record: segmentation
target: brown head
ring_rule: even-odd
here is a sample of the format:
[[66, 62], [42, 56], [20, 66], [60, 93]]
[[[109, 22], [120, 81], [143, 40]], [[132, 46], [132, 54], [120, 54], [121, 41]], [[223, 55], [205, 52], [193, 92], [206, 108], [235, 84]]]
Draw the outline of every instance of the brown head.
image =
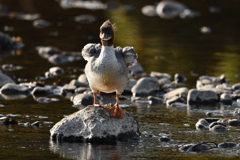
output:
[[113, 24], [108, 20], [104, 22], [100, 28], [100, 34], [99, 36], [101, 40], [102, 45], [105, 46], [111, 46], [113, 45], [114, 35], [115, 29], [115, 25]]

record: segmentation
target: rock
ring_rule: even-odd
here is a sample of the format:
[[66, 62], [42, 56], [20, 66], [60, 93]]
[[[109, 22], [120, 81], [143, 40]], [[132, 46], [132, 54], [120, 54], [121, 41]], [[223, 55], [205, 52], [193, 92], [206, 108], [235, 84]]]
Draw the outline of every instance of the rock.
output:
[[227, 130], [227, 126], [223, 123], [219, 122], [212, 122], [209, 126], [209, 130], [212, 131], [226, 131]]
[[206, 90], [201, 90], [191, 89], [191, 91], [190, 89], [188, 93], [187, 102], [190, 104], [215, 104], [219, 102], [219, 99], [216, 93], [212, 91], [208, 90], [204, 91]]
[[236, 100], [240, 98], [240, 94], [232, 94], [230, 95], [232, 99], [232, 100]]
[[196, 126], [196, 130], [205, 130], [209, 129], [209, 124], [206, 119], [201, 119], [194, 125]]
[[0, 125], [8, 125], [10, 120], [10, 118], [6, 117], [1, 117], [0, 120]]
[[225, 142], [218, 144], [218, 147], [221, 148], [232, 148], [237, 146], [237, 143], [231, 142]]
[[178, 15], [181, 17], [179, 18], [184, 19], [190, 19], [194, 18], [201, 15], [200, 14], [200, 13], [196, 11], [190, 9], [186, 9]]
[[58, 76], [64, 74], [64, 70], [62, 68], [58, 67], [53, 67], [49, 69], [49, 71], [52, 76]]
[[176, 83], [181, 83], [186, 81], [188, 79], [186, 77], [181, 74], [177, 73], [176, 73], [174, 77], [175, 84]]
[[36, 28], [40, 28], [38, 29], [42, 28], [45, 28], [51, 25], [50, 24], [48, 21], [40, 19], [37, 20], [33, 21], [33, 26]]
[[224, 94], [221, 94], [220, 99], [221, 102], [226, 105], [231, 105], [233, 101], [230, 95], [226, 93], [222, 93]]
[[157, 78], [147, 77], [143, 77], [145, 78], [141, 78], [137, 81], [136, 86], [135, 84], [131, 90], [133, 94], [133, 96], [146, 96], [151, 94], [159, 90], [159, 86]]
[[94, 98], [92, 94], [86, 94], [82, 93], [84, 94], [78, 94], [72, 97], [71, 99], [74, 105], [86, 106], [91, 105], [94, 103]]
[[[167, 89], [167, 88], [171, 88], [170, 85], [171, 87], [172, 82], [167, 78], [162, 78], [158, 80], [159, 86], [161, 91], [162, 89], [163, 91]], [[172, 88], [175, 88], [175, 87], [174, 83]]]
[[0, 91], [2, 95], [29, 95], [30, 93], [30, 92], [27, 87], [18, 85], [16, 84], [8, 83], [6, 84], [2, 87]]
[[8, 35], [2, 32], [0, 32], [0, 51], [5, 51], [16, 50], [21, 48], [25, 45], [22, 42], [20, 37], [11, 37]]
[[187, 107], [187, 104], [179, 102], [175, 102], [171, 104], [171, 107], [174, 108], [180, 108]]
[[235, 90], [240, 90], [240, 83], [235, 83], [237, 84], [232, 85], [232, 89]]
[[179, 2], [173, 1], [169, 1], [165, 0], [160, 2], [159, 2], [156, 8], [156, 11], [159, 16], [164, 19], [172, 19], [176, 17], [187, 8], [185, 5]]
[[35, 122], [30, 125], [32, 126], [39, 127], [40, 126], [40, 122], [38, 121]]
[[137, 63], [135, 64], [130, 67], [129, 68], [130, 73], [132, 77], [140, 77], [144, 75], [145, 75], [143, 68], [139, 63]]
[[35, 48], [38, 50], [38, 54], [44, 58], [48, 59], [50, 57], [54, 55], [62, 53], [61, 52], [61, 50], [55, 47], [50, 46], [44, 47], [38, 46], [40, 47]]
[[19, 70], [23, 68], [20, 66], [15, 66], [12, 64], [4, 64], [3, 63], [2, 68], [4, 71], [8, 71]]
[[38, 82], [34, 81], [36, 82], [31, 82], [27, 83], [29, 82], [25, 83], [21, 83], [18, 85], [22, 86], [26, 86], [29, 90], [32, 90], [36, 87], [44, 88], [45, 84], [41, 82]]
[[38, 97], [34, 98], [37, 102], [42, 103], [51, 103], [53, 101], [49, 98], [45, 97]]
[[5, 84], [10, 83], [15, 84], [15, 82], [8, 76], [2, 73], [0, 69], [0, 87], [4, 86]]
[[56, 54], [54, 55], [49, 57], [48, 60], [49, 62], [55, 65], [59, 65], [75, 61], [75, 60], [79, 60], [80, 58], [81, 57], [68, 56], [60, 55]]
[[78, 81], [81, 83], [83, 83], [88, 84], [88, 80], [87, 79], [86, 74], [82, 74], [78, 77]]
[[88, 83], [84, 83], [77, 81], [79, 80], [73, 79], [69, 84], [70, 86], [74, 86], [78, 88], [79, 87], [89, 87], [89, 84]]
[[81, 23], [91, 23], [96, 21], [97, 19], [97, 17], [90, 15], [78, 15], [80, 16], [76, 16], [74, 19], [76, 22]]
[[228, 125], [232, 127], [239, 127], [240, 125], [240, 120], [236, 119], [229, 119], [228, 121]]
[[73, 94], [74, 93], [76, 88], [78, 88], [76, 86], [69, 84], [64, 85], [61, 89], [61, 93], [64, 94], [69, 94], [67, 93]]
[[66, 117], [61, 120], [61, 121], [54, 125], [50, 131], [51, 135], [51, 139], [54, 141], [59, 140], [57, 141], [76, 142], [80, 142], [84, 141], [92, 143], [115, 143], [116, 140], [121, 141], [126, 141], [140, 137], [140, 134], [138, 122], [127, 112], [123, 110], [124, 114], [122, 119], [115, 118], [111, 118], [108, 111], [101, 107], [87, 107]]
[[169, 142], [171, 139], [170, 138], [166, 136], [163, 136], [159, 138], [159, 141], [162, 142]]
[[182, 102], [185, 103], [185, 99], [177, 96], [175, 96], [171, 98], [166, 101], [167, 106], [169, 106], [174, 103], [178, 102]]
[[165, 101], [161, 98], [152, 96], [148, 96], [147, 99], [150, 100], [150, 104], [153, 104], [151, 105], [156, 104], [163, 104], [164, 102]]
[[171, 75], [167, 73], [162, 73], [153, 71], [150, 73], [150, 77], [154, 77], [159, 79], [163, 79], [163, 78], [167, 79], [171, 79], [172, 76]]
[[206, 76], [202, 76], [198, 78], [201, 80], [202, 79], [206, 79], [206, 78], [211, 80], [213, 84], [214, 83], [219, 84], [226, 83], [229, 81], [227, 80], [226, 79], [224, 74], [219, 77]]
[[128, 84], [124, 90], [123, 94], [127, 95], [131, 95], [132, 94], [131, 90], [134, 85], [136, 85], [137, 81], [137, 80], [134, 79], [130, 79]]
[[147, 16], [152, 16], [150, 17], [155, 16], [157, 15], [156, 8], [156, 7], [152, 5], [147, 5], [141, 8], [143, 9], [141, 10], [143, 14]]
[[32, 92], [32, 95], [37, 96], [46, 96], [50, 93], [43, 87], [35, 87]]
[[184, 145], [178, 149], [182, 152], [198, 152], [208, 150], [210, 149], [210, 147], [204, 144], [195, 144], [191, 143], [193, 144], [188, 144]]
[[200, 26], [200, 32], [204, 34], [208, 34], [212, 32], [212, 29], [210, 27], [206, 26], [202, 26], [201, 28]]
[[171, 98], [176, 96], [180, 98], [187, 99], [187, 97], [189, 89], [184, 87], [180, 88], [178, 88], [171, 91], [163, 95], [163, 98], [166, 100], [171, 99]]
[[83, 93], [87, 91], [87, 92], [90, 91], [91, 91], [91, 89], [87, 87], [79, 87], [75, 89], [75, 94], [78, 94]]

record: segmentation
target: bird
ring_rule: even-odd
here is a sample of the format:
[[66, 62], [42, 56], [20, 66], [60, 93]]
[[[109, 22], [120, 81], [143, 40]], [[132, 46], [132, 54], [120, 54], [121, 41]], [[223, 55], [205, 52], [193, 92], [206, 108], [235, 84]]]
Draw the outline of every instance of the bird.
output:
[[[123, 48], [117, 46], [115, 49], [113, 44], [116, 30], [116, 24], [111, 24], [110, 20], [106, 20], [100, 27], [100, 32], [99, 36], [101, 43], [89, 43], [84, 46], [82, 50], [82, 54], [83, 58], [87, 61], [85, 68], [85, 73], [91, 89], [93, 93], [94, 99], [93, 105], [89, 105], [89, 107], [98, 106], [102, 107], [107, 109], [111, 117], [117, 117], [121, 119], [123, 118], [123, 110], [119, 106], [119, 98], [122, 93], [130, 80], [130, 76], [129, 67], [136, 63], [137, 63], [138, 55], [135, 51], [133, 47], [127, 46]], [[116, 104], [110, 107], [104, 106], [99, 105], [97, 101], [97, 93], [98, 91], [106, 93], [111, 93], [116, 92]]]

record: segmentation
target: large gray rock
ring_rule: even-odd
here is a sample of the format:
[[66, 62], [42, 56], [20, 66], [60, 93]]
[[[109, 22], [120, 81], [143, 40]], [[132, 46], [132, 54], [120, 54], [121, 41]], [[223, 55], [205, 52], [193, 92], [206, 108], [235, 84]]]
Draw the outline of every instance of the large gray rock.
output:
[[8, 76], [2, 73], [0, 69], [0, 87], [8, 83], [10, 83], [15, 84], [15, 82]]
[[218, 95], [214, 92], [209, 90], [201, 90], [191, 89], [191, 91], [190, 89], [188, 93], [187, 100], [188, 104], [215, 104], [219, 102], [219, 99]]
[[178, 88], [169, 92], [165, 94], [164, 94], [163, 98], [166, 100], [170, 99], [176, 96], [186, 99], [187, 99], [187, 97], [189, 89], [185, 87], [181, 87], [183, 88]]
[[133, 94], [133, 96], [147, 96], [154, 92], [159, 90], [159, 86], [158, 79], [156, 78], [149, 77], [146, 77], [139, 79], [136, 84], [136, 86], [135, 84], [131, 90]]
[[8, 83], [6, 84], [0, 89], [0, 93], [3, 97], [5, 99], [21, 99], [26, 98], [29, 94], [30, 96], [30, 92], [29, 90], [26, 86], [22, 86], [15, 84]]
[[139, 126], [137, 120], [132, 117], [128, 112], [124, 111], [123, 117], [122, 119], [116, 118], [111, 118], [108, 111], [101, 107], [87, 107], [74, 113], [63, 119], [54, 125], [50, 131], [52, 140], [54, 141], [77, 142], [85, 142], [83, 141], [94, 143], [113, 143], [117, 141], [115, 140], [122, 141], [127, 141], [132, 139], [139, 138], [140, 136]]

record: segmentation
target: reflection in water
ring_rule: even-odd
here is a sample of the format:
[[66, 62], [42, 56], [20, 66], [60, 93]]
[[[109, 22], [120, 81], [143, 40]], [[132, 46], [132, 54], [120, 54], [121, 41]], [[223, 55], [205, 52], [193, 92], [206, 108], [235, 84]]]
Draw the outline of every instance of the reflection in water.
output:
[[126, 158], [126, 157], [137, 148], [132, 145], [127, 143], [120, 143], [120, 142], [116, 145], [101, 145], [86, 143], [56, 143], [50, 140], [49, 145], [51, 146], [49, 147], [52, 152], [56, 154], [60, 154], [61, 157], [66, 158], [72, 159], [87, 160], [93, 160], [97, 159], [102, 160], [110, 159], [114, 160], [118, 160]]

